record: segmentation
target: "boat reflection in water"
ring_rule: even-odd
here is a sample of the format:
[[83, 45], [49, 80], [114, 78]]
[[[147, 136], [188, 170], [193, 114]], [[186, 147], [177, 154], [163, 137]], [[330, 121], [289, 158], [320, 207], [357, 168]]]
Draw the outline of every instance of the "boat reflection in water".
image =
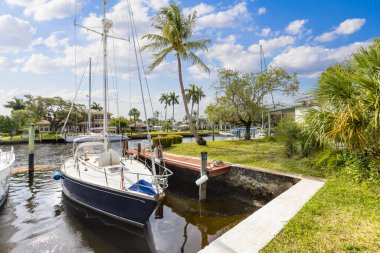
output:
[[75, 231], [81, 231], [81, 240], [86, 241], [90, 248], [95, 248], [97, 252], [130, 252], [143, 253], [147, 252], [152, 253], [158, 252], [155, 249], [151, 228], [148, 221], [145, 227], [140, 227], [127, 224], [108, 217], [109, 216], [102, 215], [87, 208], [85, 208], [73, 202], [62, 194], [62, 201], [63, 207], [68, 216], [67, 222], [72, 226]]

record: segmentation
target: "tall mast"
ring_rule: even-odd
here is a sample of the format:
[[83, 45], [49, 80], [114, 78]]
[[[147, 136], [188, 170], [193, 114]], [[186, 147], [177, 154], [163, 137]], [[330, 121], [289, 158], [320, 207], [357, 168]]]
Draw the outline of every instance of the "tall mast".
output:
[[88, 109], [88, 120], [87, 133], [90, 133], [91, 129], [91, 56], [89, 59], [89, 92]]
[[103, 43], [103, 74], [104, 82], [103, 86], [104, 92], [103, 90], [104, 104], [103, 126], [103, 131], [104, 147], [106, 151], [108, 148], [107, 132], [108, 124], [108, 78], [107, 51], [107, 41], [109, 29], [112, 27], [112, 21], [106, 18], [106, 8], [107, 0], [104, 0], [103, 17], [102, 23], [103, 25], [103, 31], [102, 35]]

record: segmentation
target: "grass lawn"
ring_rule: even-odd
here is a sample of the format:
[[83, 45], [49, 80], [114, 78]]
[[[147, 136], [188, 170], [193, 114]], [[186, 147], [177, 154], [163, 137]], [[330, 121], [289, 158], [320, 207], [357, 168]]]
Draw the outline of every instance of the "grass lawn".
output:
[[210, 159], [216, 159], [241, 164], [278, 170], [282, 170], [316, 176], [326, 176], [328, 180], [325, 185], [303, 208], [267, 246], [262, 252], [380, 252], [380, 185], [371, 185], [364, 183], [356, 183], [339, 174], [331, 175], [321, 170], [313, 170], [307, 167], [308, 158], [301, 159], [297, 158], [289, 159], [285, 157], [283, 144], [278, 142], [252, 141], [238, 141], [223, 141], [207, 142], [207, 146], [199, 146], [195, 143], [185, 143], [174, 146], [165, 150], [167, 152], [184, 155], [199, 156], [201, 151], [207, 151]]
[[269, 142], [261, 140], [252, 140], [248, 141], [242, 140], [230, 140], [228, 141], [208, 141], [206, 146], [200, 146], [195, 143], [183, 143], [179, 145], [175, 145], [164, 150], [166, 152], [183, 155], [195, 156], [200, 157], [200, 152], [204, 151], [208, 151], [208, 158], [214, 160], [219, 160], [246, 165], [298, 173], [322, 177], [326, 175], [324, 171], [312, 170], [305, 166], [306, 159], [287, 159], [284, 154], [284, 146], [282, 143], [274, 142]]

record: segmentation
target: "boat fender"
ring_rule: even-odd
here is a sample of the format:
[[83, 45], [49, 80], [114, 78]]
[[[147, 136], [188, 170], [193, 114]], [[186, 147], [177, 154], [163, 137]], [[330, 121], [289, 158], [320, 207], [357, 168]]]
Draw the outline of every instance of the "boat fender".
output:
[[196, 182], [195, 182], [197, 186], [198, 186], [206, 182], [207, 182], [208, 178], [208, 176], [207, 175], [203, 175], [203, 176], [196, 180]]
[[55, 180], [59, 180], [63, 178], [62, 174], [60, 174], [62, 173], [58, 171], [54, 171], [53, 174], [53, 179]]

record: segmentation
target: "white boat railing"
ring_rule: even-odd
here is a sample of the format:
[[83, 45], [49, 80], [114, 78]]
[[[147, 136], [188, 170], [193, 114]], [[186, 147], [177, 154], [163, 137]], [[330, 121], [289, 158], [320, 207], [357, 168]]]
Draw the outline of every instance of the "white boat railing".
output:
[[[168, 187], [168, 177], [174, 174], [170, 170], [165, 167], [161, 165], [156, 163], [160, 172], [160, 173], [155, 175], [153, 174], [144, 173], [128, 171], [124, 162], [120, 161], [122, 174], [120, 174], [120, 179], [118, 182], [122, 186], [123, 184], [123, 177], [126, 175], [134, 175], [136, 178], [136, 185], [139, 187], [151, 188], [149, 186], [143, 185], [139, 183], [141, 178], [151, 178], [151, 183], [153, 188], [157, 191], [163, 190]], [[86, 162], [82, 157], [78, 157], [75, 161], [75, 167], [78, 172], [79, 178], [81, 177], [80, 170], [80, 165], [87, 167], [91, 167], [95, 171], [99, 171], [99, 176], [93, 176], [97, 178], [103, 177], [108, 188], [111, 181], [116, 181], [108, 173], [106, 168], [101, 169], [97, 166], [93, 164]], [[66, 173], [66, 168], [63, 162], [63, 167]], [[86, 176], [90, 176], [90, 174], [86, 174]]]
[[10, 151], [7, 152], [3, 152], [0, 148], [0, 163], [5, 164], [10, 163], [14, 157], [14, 150], [13, 146], [12, 146]]

